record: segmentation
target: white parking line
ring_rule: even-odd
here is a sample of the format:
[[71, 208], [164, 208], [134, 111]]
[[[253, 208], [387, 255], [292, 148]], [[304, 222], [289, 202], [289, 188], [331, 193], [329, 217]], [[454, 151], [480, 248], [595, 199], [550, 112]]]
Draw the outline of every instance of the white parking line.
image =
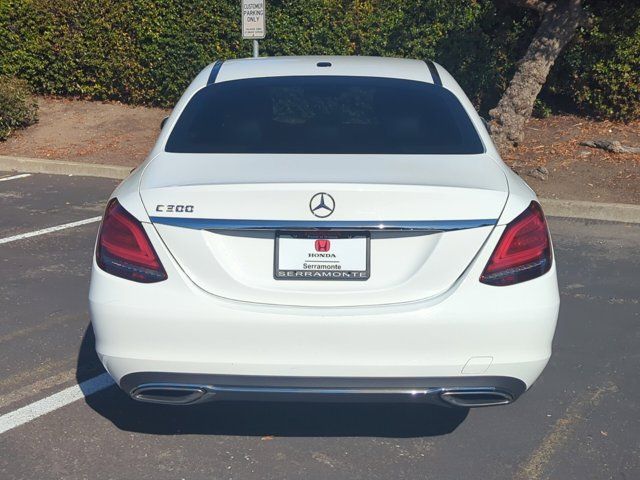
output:
[[29, 177], [32, 175], [28, 173], [26, 174], [21, 174], [10, 176], [0, 178], [0, 182], [1, 182], [18, 179]]
[[4, 244], [23, 239], [41, 235], [79, 226], [96, 222], [100, 221], [102, 219], [101, 215], [87, 219], [78, 221], [60, 225], [46, 228], [41, 230], [34, 231], [0, 239], [0, 244]]
[[72, 381], [76, 376], [77, 368], [72, 368], [68, 370], [25, 386], [15, 389], [4, 395], [0, 395], [0, 409], [3, 409], [12, 404], [34, 396], [41, 392], [54, 387], [58, 387], [66, 383], [73, 383]]
[[0, 434], [29, 422], [39, 417], [52, 412], [73, 402], [83, 397], [86, 397], [103, 390], [116, 384], [106, 372], [102, 374], [56, 393], [11, 412], [4, 415], [0, 416]]

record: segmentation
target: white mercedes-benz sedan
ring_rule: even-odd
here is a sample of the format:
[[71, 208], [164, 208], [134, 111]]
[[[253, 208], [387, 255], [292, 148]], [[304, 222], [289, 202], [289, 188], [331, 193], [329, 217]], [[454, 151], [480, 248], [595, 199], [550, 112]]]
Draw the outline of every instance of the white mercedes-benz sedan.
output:
[[169, 116], [149, 157], [111, 194], [98, 235], [89, 298], [98, 355], [110, 375], [134, 400], [185, 405], [206, 400], [285, 400], [412, 401], [465, 407], [509, 404], [530, 387], [548, 363], [560, 303], [553, 250], [544, 215], [533, 191], [502, 162], [481, 119], [455, 80], [438, 64], [416, 60], [357, 57], [282, 57], [219, 61], [205, 68], [192, 82]]

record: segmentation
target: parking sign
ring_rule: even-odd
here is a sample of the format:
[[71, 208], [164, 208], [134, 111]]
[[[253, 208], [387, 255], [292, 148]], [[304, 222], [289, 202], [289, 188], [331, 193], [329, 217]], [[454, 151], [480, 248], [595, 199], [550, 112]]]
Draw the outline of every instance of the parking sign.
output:
[[242, 0], [241, 4], [242, 8], [242, 35], [243, 39], [250, 39], [255, 40], [265, 38], [266, 34], [265, 9], [265, 0]]

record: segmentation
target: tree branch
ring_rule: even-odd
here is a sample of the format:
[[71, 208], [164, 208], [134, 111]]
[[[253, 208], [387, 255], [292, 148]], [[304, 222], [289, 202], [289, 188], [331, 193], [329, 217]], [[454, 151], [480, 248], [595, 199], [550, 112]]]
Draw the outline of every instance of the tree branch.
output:
[[[586, 16], [582, 8], [581, 0], [558, 0], [548, 5], [542, 16], [540, 24], [523, 58], [518, 62], [516, 71], [508, 87], [496, 107], [489, 112], [492, 120], [490, 124], [492, 136], [499, 149], [504, 151], [522, 141], [524, 134], [524, 124], [531, 115], [535, 100], [546, 80], [549, 72], [560, 53], [573, 37], [576, 30], [581, 24]], [[545, 3], [531, 0], [510, 0], [514, 3], [537, 5]]]

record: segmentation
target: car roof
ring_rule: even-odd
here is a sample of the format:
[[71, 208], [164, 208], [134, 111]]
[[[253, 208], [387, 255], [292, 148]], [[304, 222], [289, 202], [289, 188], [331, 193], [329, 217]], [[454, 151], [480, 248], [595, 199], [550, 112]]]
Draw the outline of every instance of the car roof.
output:
[[[217, 61], [204, 68], [193, 80], [176, 104], [147, 160], [149, 162], [158, 155], [163, 153], [168, 137], [185, 107], [200, 90], [215, 83], [248, 78], [283, 76], [326, 75], [341, 75], [377, 77], [412, 80], [438, 85], [452, 92], [460, 101], [473, 122], [484, 144], [488, 154], [494, 158], [500, 158], [485, 127], [472, 104], [455, 80], [442, 66], [434, 62], [418, 60], [393, 58], [350, 56], [293, 56], [291, 57], [266, 57]], [[331, 62], [331, 67], [317, 66], [321, 62]]]
[[381, 57], [353, 56], [286, 56], [284, 57], [265, 57], [228, 60], [214, 64], [208, 83], [217, 83], [234, 80], [263, 77], [322, 75], [349, 76], [364, 76], [402, 79], [434, 83], [433, 65], [421, 60]]

